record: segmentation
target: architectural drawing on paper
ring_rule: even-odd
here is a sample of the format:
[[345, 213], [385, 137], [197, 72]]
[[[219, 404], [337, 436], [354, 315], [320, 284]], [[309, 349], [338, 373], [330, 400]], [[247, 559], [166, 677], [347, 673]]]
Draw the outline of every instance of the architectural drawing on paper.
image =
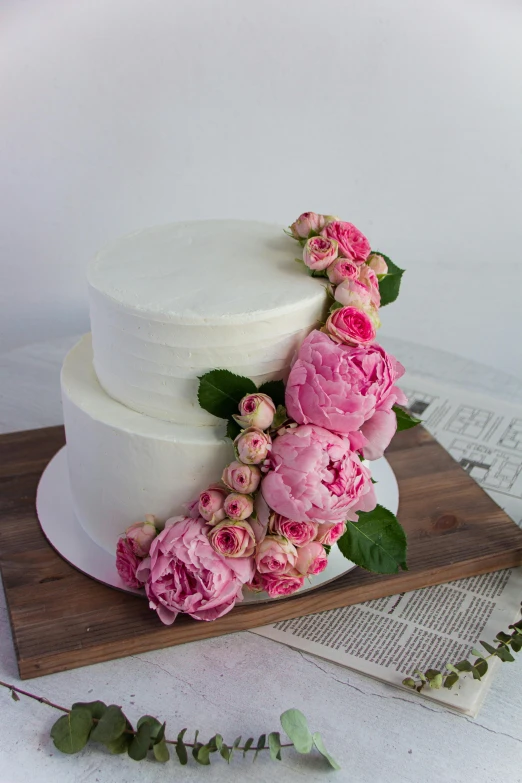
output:
[[445, 429], [457, 434], [479, 439], [484, 433], [494, 414], [489, 411], [471, 406], [463, 405], [459, 405], [445, 426]]
[[434, 395], [401, 387], [408, 399], [408, 411], [412, 414], [420, 417], [437, 397]]
[[522, 497], [522, 457], [506, 453], [499, 450], [482, 445], [473, 443], [463, 439], [454, 439], [448, 450], [470, 476], [485, 488], [513, 496]]
[[512, 449], [522, 454], [522, 418], [514, 418], [510, 423], [508, 427], [499, 440], [498, 444], [506, 448]]

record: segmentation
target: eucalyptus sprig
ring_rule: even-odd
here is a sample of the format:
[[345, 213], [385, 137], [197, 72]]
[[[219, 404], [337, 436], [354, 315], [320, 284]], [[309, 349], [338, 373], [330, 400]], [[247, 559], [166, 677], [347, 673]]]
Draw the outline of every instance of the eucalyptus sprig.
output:
[[207, 766], [211, 764], [211, 755], [217, 753], [229, 763], [235, 752], [242, 752], [244, 757], [251, 751], [254, 762], [260, 752], [269, 751], [271, 760], [280, 761], [282, 757], [282, 749], [291, 747], [301, 754], [310, 754], [314, 748], [322, 755], [333, 769], [338, 770], [340, 766], [327, 751], [319, 732], [311, 733], [304, 715], [298, 709], [289, 709], [280, 716], [281, 725], [291, 742], [282, 744], [279, 731], [260, 735], [257, 741], [251, 736], [242, 743], [242, 736], [237, 737], [231, 745], [224, 742], [222, 735], [216, 734], [204, 743], [199, 740], [199, 730], [195, 730], [193, 742], [185, 742], [186, 728], [182, 729], [175, 740], [165, 738], [166, 723], [150, 715], [145, 715], [138, 719], [135, 729], [119, 705], [106, 705], [103, 701], [77, 702], [69, 709], [10, 684], [0, 681], [0, 685], [10, 691], [13, 700], [20, 701], [18, 693], [64, 713], [52, 726], [50, 734], [57, 749], [69, 755], [78, 753], [90, 742], [100, 743], [112, 754], [127, 753], [130, 758], [136, 761], [145, 760], [150, 754], [159, 762], [166, 763], [170, 758], [169, 746], [173, 746], [179, 763], [183, 765], [188, 764], [189, 752], [197, 763]]
[[497, 634], [494, 640], [498, 642], [497, 648], [485, 641], [480, 640], [480, 644], [489, 655], [485, 655], [474, 647], [469, 655], [476, 657], [473, 663], [468, 658], [453, 664], [447, 663], [443, 671], [433, 668], [422, 671], [417, 669], [413, 672], [413, 676], [404, 679], [402, 684], [418, 692], [422, 691], [426, 686], [433, 689], [445, 688], [450, 689], [459, 681], [461, 675], [470, 672], [475, 680], [481, 680], [488, 670], [488, 659], [497, 658], [504, 662], [515, 662], [512, 652], [518, 653], [522, 648], [522, 619], [507, 627], [512, 630], [511, 634], [502, 631]]

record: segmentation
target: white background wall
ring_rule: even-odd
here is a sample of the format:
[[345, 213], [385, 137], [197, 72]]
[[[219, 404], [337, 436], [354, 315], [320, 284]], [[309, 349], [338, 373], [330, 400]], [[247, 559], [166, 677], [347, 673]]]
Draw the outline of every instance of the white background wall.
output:
[[516, 0], [438, 0], [434, 3], [406, 0], [5, 0], [0, 4], [0, 241], [1, 245], [0, 326], [2, 349], [89, 329], [83, 270], [90, 256], [105, 241], [136, 228], [177, 219], [217, 217], [254, 217], [286, 223], [306, 209], [340, 214], [360, 227], [372, 242], [408, 270], [400, 303], [382, 311], [386, 333], [449, 350], [522, 376], [522, 218], [522, 4]]

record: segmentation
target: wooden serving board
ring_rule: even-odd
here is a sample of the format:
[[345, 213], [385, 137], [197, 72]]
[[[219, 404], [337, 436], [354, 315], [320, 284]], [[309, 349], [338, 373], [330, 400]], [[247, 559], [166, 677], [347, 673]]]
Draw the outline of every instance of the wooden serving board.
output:
[[312, 592], [266, 604], [240, 606], [215, 622], [199, 622], [180, 615], [172, 626], [164, 627], [142, 598], [101, 585], [72, 568], [49, 545], [41, 532], [34, 508], [37, 484], [46, 464], [64, 443], [64, 432], [61, 426], [0, 436], [0, 563], [20, 677], [25, 679], [155, 649], [255, 627], [274, 622], [522, 564], [522, 532], [435, 440], [421, 426], [398, 434], [386, 454], [398, 478], [400, 494], [399, 519], [406, 530], [409, 542], [408, 559], [409, 571], [390, 576], [372, 574], [359, 568]]

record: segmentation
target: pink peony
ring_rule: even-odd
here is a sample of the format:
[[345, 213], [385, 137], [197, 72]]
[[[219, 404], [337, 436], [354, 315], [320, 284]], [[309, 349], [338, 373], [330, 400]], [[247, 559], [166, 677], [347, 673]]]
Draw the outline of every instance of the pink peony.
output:
[[325, 225], [325, 220], [324, 216], [313, 212], [304, 212], [299, 217], [290, 227], [292, 234], [296, 239], [303, 238], [307, 238], [312, 231], [318, 233]]
[[241, 432], [237, 437], [234, 442], [238, 457], [240, 461], [246, 464], [260, 464], [265, 460], [270, 450], [272, 441], [269, 434], [255, 427], [250, 427]]
[[301, 547], [315, 539], [318, 529], [318, 524], [313, 522], [305, 521], [295, 521], [282, 516], [276, 513], [272, 513], [269, 524], [271, 532], [284, 537], [290, 541], [295, 547]]
[[374, 460], [382, 457], [391, 440], [395, 434], [397, 426], [396, 413], [392, 410], [381, 409], [376, 411], [370, 419], [362, 425], [361, 432], [366, 440], [363, 449], [363, 456], [369, 460]]
[[[210, 524], [215, 524], [221, 521], [226, 517], [226, 513], [224, 509], [224, 505], [228, 492], [227, 490], [219, 485], [213, 485], [200, 494], [198, 506], [199, 515]], [[191, 516], [198, 516], [191, 512]]]
[[244, 494], [250, 494], [254, 492], [259, 485], [261, 478], [261, 471], [256, 465], [245, 465], [235, 460], [227, 466], [224, 471], [222, 477], [223, 482], [232, 490]]
[[327, 567], [328, 561], [326, 553], [323, 544], [313, 541], [298, 549], [298, 555], [296, 565], [296, 570], [304, 576], [311, 576], [322, 572]]
[[137, 575], [138, 568], [143, 561], [135, 553], [132, 543], [124, 537], [120, 537], [117, 544], [116, 551], [116, 566], [118, 573], [125, 584], [133, 588], [138, 588], [143, 587], [143, 583]]
[[257, 570], [261, 573], [275, 573], [280, 574], [294, 567], [297, 557], [297, 551], [293, 544], [281, 536], [273, 535], [267, 535], [262, 542], [258, 545], [256, 553], [256, 562]]
[[[393, 404], [403, 404], [407, 401], [403, 393], [395, 384], [404, 373], [404, 367], [376, 343], [366, 346], [347, 346], [335, 343], [324, 333], [314, 330], [302, 344], [287, 383], [285, 402], [289, 416], [299, 424], [313, 424], [344, 435], [356, 432], [379, 410], [391, 411]], [[364, 437], [361, 448], [367, 441]]]
[[376, 329], [371, 317], [364, 311], [352, 306], [347, 306], [338, 309], [331, 313], [326, 323], [326, 329], [331, 338], [338, 342], [350, 345], [366, 345], [373, 342], [376, 336]]
[[315, 540], [321, 544], [331, 546], [343, 535], [346, 529], [346, 522], [340, 522], [338, 523], [323, 523], [318, 526], [318, 532]]
[[367, 265], [374, 271], [376, 275], [386, 275], [388, 272], [388, 266], [385, 260], [382, 256], [378, 254], [372, 253], [367, 260]]
[[155, 526], [155, 517], [152, 515], [145, 515], [145, 521], [136, 522], [125, 531], [127, 541], [132, 548], [135, 555], [140, 558], [146, 557], [149, 553], [150, 547], [158, 532]]
[[208, 536], [210, 542], [214, 550], [226, 557], [238, 558], [239, 557], [250, 557], [254, 554], [256, 543], [254, 532], [248, 522], [244, 521], [237, 521], [225, 520], [214, 527], [209, 531]]
[[348, 279], [357, 279], [358, 277], [360, 267], [350, 260], [345, 258], [338, 258], [327, 270], [328, 278], [333, 285], [338, 285]]
[[244, 520], [251, 516], [254, 508], [253, 498], [251, 496], [238, 493], [230, 493], [225, 500], [224, 509], [228, 518], [234, 520]]
[[304, 585], [304, 578], [295, 574], [263, 574], [261, 580], [263, 588], [271, 598], [275, 598], [290, 595], [300, 588]]
[[351, 450], [349, 441], [318, 426], [305, 425], [289, 430], [275, 439], [271, 456], [272, 469], [263, 479], [262, 492], [267, 504], [278, 513], [290, 519], [307, 520], [320, 523], [357, 518], [356, 511], [369, 511], [377, 505], [369, 471]]
[[185, 613], [198, 620], [213, 620], [222, 616], [232, 609], [236, 602], [242, 600], [242, 587], [254, 578], [253, 558], [225, 558], [213, 549], [207, 537], [209, 528], [203, 518], [175, 517], [167, 521], [164, 529], [153, 542], [149, 556], [139, 567], [138, 577], [144, 580], [150, 608], [156, 610], [161, 621], [169, 626], [180, 612]]
[[367, 288], [370, 294], [372, 304], [375, 308], [379, 308], [381, 299], [380, 295], [378, 279], [376, 273], [366, 264], [359, 267], [359, 282]]
[[326, 225], [320, 235], [337, 241], [339, 246], [339, 255], [352, 260], [356, 263], [361, 264], [365, 262], [369, 255], [371, 250], [369, 242], [363, 234], [351, 223], [337, 220]]
[[327, 268], [334, 262], [338, 255], [338, 243], [334, 240], [319, 236], [315, 236], [307, 240], [303, 250], [303, 260], [306, 266], [312, 270], [317, 271], [321, 271]]
[[272, 424], [276, 410], [276, 408], [272, 400], [269, 396], [262, 393], [254, 393], [244, 396], [239, 405], [240, 416], [234, 415], [233, 417], [242, 428], [246, 428], [253, 427], [262, 430], [268, 429]]

